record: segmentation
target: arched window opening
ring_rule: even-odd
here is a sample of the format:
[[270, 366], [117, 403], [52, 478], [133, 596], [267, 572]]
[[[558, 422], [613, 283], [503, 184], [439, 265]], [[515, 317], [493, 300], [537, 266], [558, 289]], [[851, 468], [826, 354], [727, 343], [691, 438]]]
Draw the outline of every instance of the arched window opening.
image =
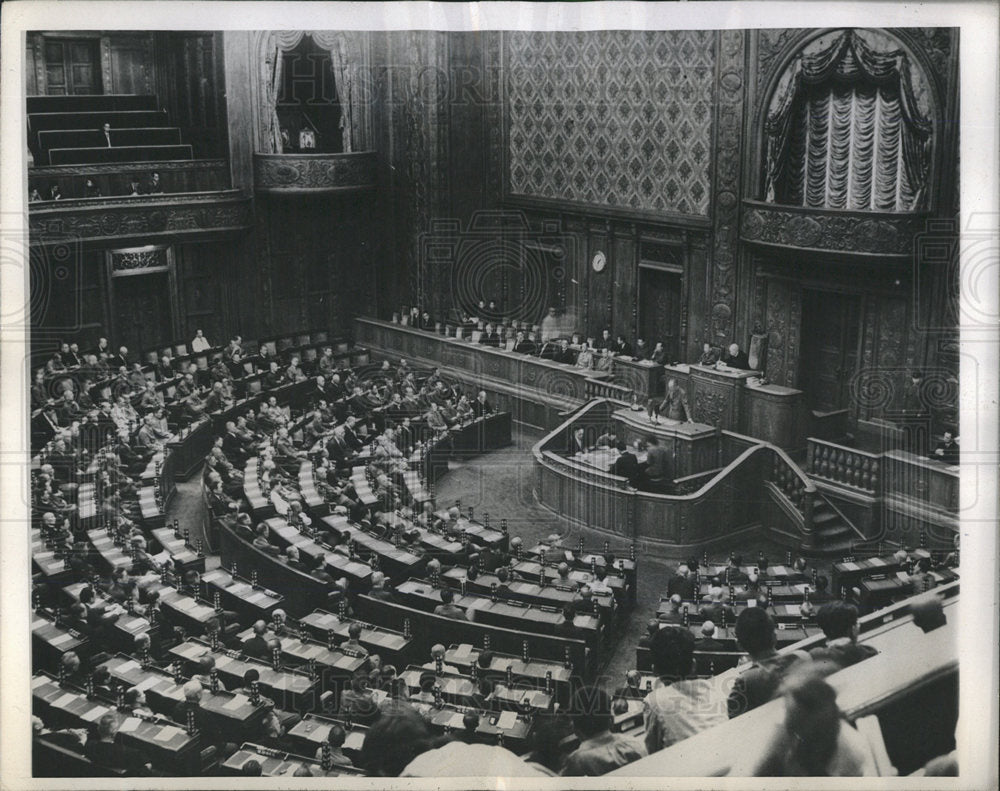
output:
[[765, 199], [772, 203], [819, 208], [895, 212], [921, 210], [925, 205], [930, 172], [933, 127], [930, 119], [930, 94], [926, 79], [892, 38], [882, 32], [850, 30], [831, 33], [810, 42], [789, 66], [774, 92], [766, 121]]

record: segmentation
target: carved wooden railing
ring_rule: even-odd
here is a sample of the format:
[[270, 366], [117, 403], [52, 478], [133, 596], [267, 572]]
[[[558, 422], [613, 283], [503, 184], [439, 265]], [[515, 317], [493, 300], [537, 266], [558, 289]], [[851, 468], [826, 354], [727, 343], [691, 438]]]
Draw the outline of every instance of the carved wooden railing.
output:
[[346, 192], [374, 189], [376, 182], [376, 156], [374, 152], [353, 152], [333, 154], [254, 154], [255, 190], [263, 193], [308, 194]]
[[815, 438], [808, 438], [807, 461], [807, 469], [810, 475], [816, 478], [872, 495], [876, 494], [880, 489], [881, 481], [881, 462], [880, 455], [847, 447]]
[[813, 507], [817, 489], [810, 479], [784, 451], [774, 446], [769, 446], [772, 452], [771, 461], [766, 480], [774, 485], [778, 492], [792, 507], [797, 515], [796, 522], [807, 536], [811, 536], [813, 525]]
[[598, 379], [588, 379], [585, 384], [585, 394], [587, 399], [600, 398], [626, 403], [630, 403], [634, 391], [627, 387], [614, 382]]

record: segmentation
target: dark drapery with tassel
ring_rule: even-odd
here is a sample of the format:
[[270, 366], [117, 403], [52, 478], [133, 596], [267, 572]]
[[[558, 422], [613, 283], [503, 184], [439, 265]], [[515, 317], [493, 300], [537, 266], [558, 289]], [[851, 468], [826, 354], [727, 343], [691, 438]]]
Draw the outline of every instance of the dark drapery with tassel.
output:
[[767, 119], [766, 200], [776, 203], [821, 208], [884, 211], [910, 211], [923, 208], [930, 163], [932, 125], [918, 110], [907, 55], [903, 50], [876, 51], [852, 30], [845, 31], [822, 51], [799, 57], [790, 68], [794, 70], [782, 94], [775, 99]]

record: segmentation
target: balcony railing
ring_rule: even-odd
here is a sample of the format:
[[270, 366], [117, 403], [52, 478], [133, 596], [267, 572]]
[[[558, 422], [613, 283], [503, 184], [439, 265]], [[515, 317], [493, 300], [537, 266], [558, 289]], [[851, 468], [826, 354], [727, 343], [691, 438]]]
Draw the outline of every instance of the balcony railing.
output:
[[287, 194], [307, 194], [361, 191], [373, 189], [376, 184], [376, 158], [374, 152], [354, 152], [335, 154], [254, 154], [254, 172], [255, 188], [257, 192]]
[[827, 252], [858, 256], [910, 256], [913, 252], [914, 240], [926, 227], [927, 213], [882, 213], [823, 209], [778, 205], [759, 201], [745, 200], [741, 226], [741, 237], [745, 242], [782, 248]]

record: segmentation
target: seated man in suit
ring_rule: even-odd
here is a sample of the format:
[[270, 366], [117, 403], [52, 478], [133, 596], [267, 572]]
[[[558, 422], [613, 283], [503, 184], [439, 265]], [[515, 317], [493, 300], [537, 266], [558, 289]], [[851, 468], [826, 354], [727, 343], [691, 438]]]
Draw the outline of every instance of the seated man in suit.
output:
[[669, 580], [667, 589], [668, 595], [679, 595], [680, 598], [686, 601], [691, 601], [695, 599], [695, 585], [694, 580], [691, 574], [690, 567], [686, 564], [681, 564], [677, 569], [674, 576]]
[[625, 339], [623, 335], [619, 334], [616, 337], [612, 350], [614, 354], [624, 356], [632, 356], [633, 352], [632, 346]]
[[714, 622], [710, 620], [703, 621], [700, 631], [702, 636], [695, 641], [695, 650], [700, 651], [705, 651], [716, 652], [725, 650], [723, 644], [719, 641], [715, 639], [716, 629]]
[[732, 369], [750, 370], [749, 360], [746, 352], [742, 351], [738, 343], [732, 343], [728, 348], [727, 354], [722, 358], [722, 363]]
[[647, 460], [642, 488], [656, 492], [664, 492], [670, 481], [670, 452], [664, 447], [660, 445], [657, 436], [651, 435], [647, 439]]
[[778, 694], [782, 682], [792, 667], [809, 658], [808, 654], [802, 651], [780, 654], [776, 651], [776, 629], [774, 621], [764, 608], [752, 607], [742, 611], [736, 621], [736, 637], [740, 647], [750, 655], [751, 663], [741, 668], [728, 699], [728, 712], [731, 719], [769, 701]]
[[466, 612], [461, 608], [454, 604], [454, 593], [449, 589], [443, 589], [440, 594], [442, 603], [434, 608], [434, 614], [457, 620], [466, 620]]
[[105, 713], [98, 722], [96, 734], [97, 738], [87, 744], [85, 752], [88, 758], [98, 765], [115, 769], [127, 770], [131, 774], [148, 774], [151, 766], [143, 754], [136, 750], [125, 746], [117, 738], [119, 725], [117, 716], [113, 713]]
[[826, 637], [826, 645], [809, 650], [811, 657], [815, 660], [829, 663], [830, 667], [829, 672], [833, 672], [873, 656], [878, 653], [874, 646], [857, 644], [858, 632], [858, 610], [854, 605], [841, 601], [832, 601], [820, 607], [816, 620]]
[[571, 602], [563, 606], [563, 620], [555, 625], [554, 630], [556, 636], [573, 639], [586, 640], [587, 634], [585, 630], [575, 624], [576, 612], [576, 608]]
[[713, 366], [720, 360], [720, 351], [707, 342], [703, 344], [702, 353], [698, 360], [698, 364], [705, 366]]
[[266, 660], [270, 657], [265, 637], [267, 629], [267, 623], [263, 620], [258, 620], [253, 625], [253, 634], [244, 640], [242, 646], [242, 653], [248, 656]]
[[640, 467], [636, 455], [628, 449], [628, 447], [624, 441], [618, 440], [616, 447], [619, 453], [619, 457], [611, 466], [610, 471], [612, 474], [626, 478], [630, 484], [634, 486], [638, 479], [640, 472]]
[[526, 335], [523, 331], [519, 331], [516, 336], [513, 351], [523, 354], [534, 354], [536, 347], [534, 342], [527, 339]]
[[956, 465], [959, 463], [960, 453], [958, 441], [954, 437], [952, 432], [946, 430], [943, 435], [942, 441], [937, 443], [933, 451], [929, 457], [948, 465]]
[[653, 638], [659, 630], [661, 622], [657, 619], [652, 619], [647, 622], [647, 633], [641, 637], [638, 642], [638, 647], [649, 647]]

